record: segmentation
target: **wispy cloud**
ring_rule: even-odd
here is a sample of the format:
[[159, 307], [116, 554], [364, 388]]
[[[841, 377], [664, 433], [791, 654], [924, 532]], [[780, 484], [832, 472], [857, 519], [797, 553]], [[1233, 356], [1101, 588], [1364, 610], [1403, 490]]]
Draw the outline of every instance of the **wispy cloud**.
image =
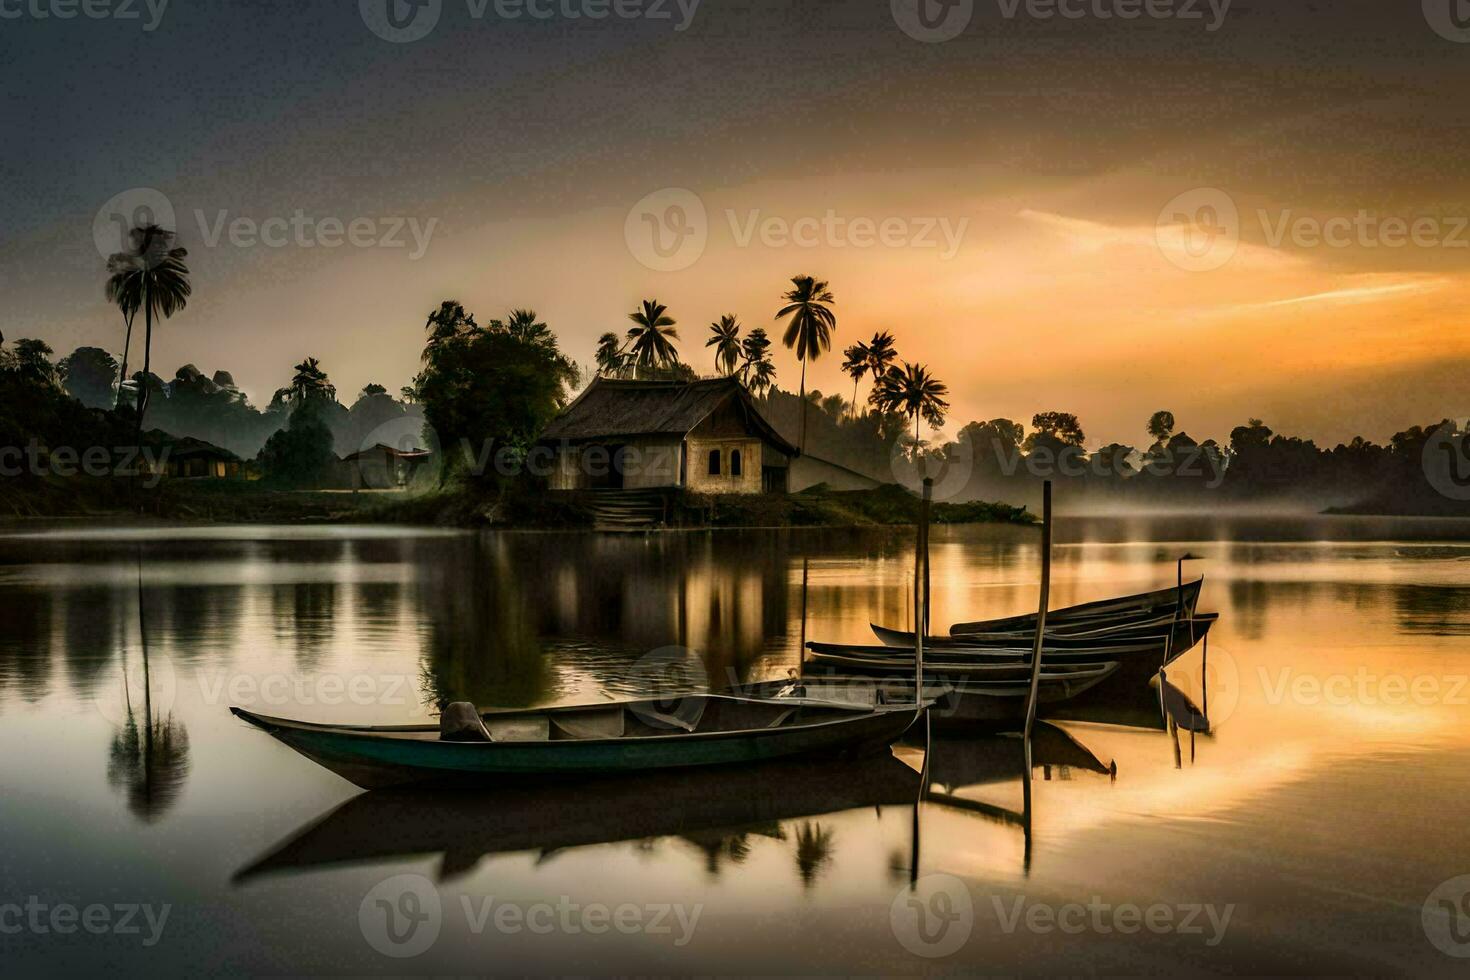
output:
[[1329, 303], [1361, 303], [1372, 302], [1404, 294], [1433, 292], [1447, 284], [1445, 279], [1428, 279], [1382, 285], [1365, 286], [1333, 290], [1266, 302], [1236, 306], [1235, 310], [1267, 309]]

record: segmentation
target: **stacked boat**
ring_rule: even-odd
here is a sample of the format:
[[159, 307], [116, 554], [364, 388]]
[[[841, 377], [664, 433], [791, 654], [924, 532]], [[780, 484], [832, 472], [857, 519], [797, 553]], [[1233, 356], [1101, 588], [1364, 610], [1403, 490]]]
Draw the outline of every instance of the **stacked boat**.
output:
[[[1038, 705], [1045, 707], [1086, 695], [1093, 698], [1135, 692], [1204, 639], [1218, 616], [1197, 612], [1203, 579], [1173, 587], [1048, 611], [1041, 648], [1041, 668], [1038, 679]], [[1031, 688], [1037, 615], [954, 624], [947, 635], [924, 638], [924, 696], [937, 702], [930, 715], [939, 721], [995, 723], [1023, 717]], [[807, 643], [806, 685], [820, 678], [826, 691], [843, 685], [857, 692], [872, 687], [879, 699], [913, 697], [915, 634], [875, 625], [871, 626], [879, 642], [871, 645]]]
[[1048, 611], [1041, 640], [1040, 670], [1034, 673], [1037, 615], [955, 624], [947, 636], [925, 638], [921, 678], [913, 634], [873, 625], [878, 642], [867, 646], [809, 642], [802, 677], [766, 682], [722, 695], [689, 693], [623, 702], [484, 712], [465, 702], [448, 706], [439, 724], [378, 727], [316, 724], [264, 716], [235, 707], [232, 711], [313, 760], [365, 788], [446, 782], [456, 785], [521, 777], [628, 774], [862, 752], [891, 744], [927, 709], [938, 723], [1004, 725], [1026, 716], [1035, 675], [1038, 708], [1072, 707], [1077, 698], [1099, 694], [1134, 700], [1164, 668], [1205, 638], [1217, 617], [1197, 612], [1203, 579], [1166, 589]]

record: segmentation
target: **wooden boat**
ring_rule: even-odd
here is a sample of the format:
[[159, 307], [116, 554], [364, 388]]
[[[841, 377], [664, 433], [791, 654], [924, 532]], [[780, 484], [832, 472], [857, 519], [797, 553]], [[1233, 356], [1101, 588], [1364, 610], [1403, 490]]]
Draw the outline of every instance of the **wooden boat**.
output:
[[[932, 665], [926, 660], [923, 699], [932, 703], [928, 715], [937, 728], [1013, 723], [1024, 719], [1030, 688], [1030, 665], [976, 675], [963, 669], [951, 675], [944, 665]], [[796, 698], [819, 698], [825, 701], [843, 701], [859, 705], [913, 704], [915, 683], [910, 676], [859, 676], [813, 672], [797, 678], [762, 682], [740, 688], [747, 694], [775, 699]], [[1043, 668], [1038, 685], [1038, 702], [1044, 704], [1061, 702], [1075, 697], [1103, 682], [1119, 668], [1116, 662]]]
[[[1102, 697], [1125, 688], [1144, 687], [1159, 672], [1203, 640], [1218, 617], [1209, 614], [1180, 625], [1173, 634], [1131, 638], [1125, 632], [1083, 645], [1043, 646], [1043, 668], [1114, 661], [1120, 665], [1091, 696]], [[913, 671], [912, 643], [908, 646], [852, 645], [809, 643], [810, 662], [824, 667], [868, 673], [888, 673], [900, 677]], [[958, 640], [949, 640], [931, 648], [926, 644], [925, 654], [926, 670], [940, 676], [959, 666], [995, 665], [1028, 668], [1034, 648], [1018, 644], [1010, 647], [970, 645]]]
[[[1055, 651], [1084, 650], [1112, 643], [1121, 643], [1157, 638], [1168, 639], [1174, 657], [1181, 655], [1202, 640], [1219, 616], [1215, 613], [1205, 613], [1184, 621], [1173, 616], [1150, 619], [1139, 624], [1127, 623], [1080, 632], [1057, 634], [1048, 632], [1044, 638], [1044, 653]], [[985, 633], [927, 637], [924, 649], [935, 651], [1027, 646], [1023, 636], [1013, 633]], [[871, 629], [883, 645], [894, 648], [912, 650], [915, 638], [913, 633], [870, 624]]]
[[[1167, 637], [1160, 636], [1119, 643], [1103, 644], [1073, 649], [1043, 649], [1043, 663], [1066, 664], [1142, 658], [1149, 661], [1154, 671], [1163, 665], [1169, 641]], [[930, 649], [926, 643], [924, 655], [926, 666], [997, 664], [1020, 662], [1029, 665], [1035, 651], [1030, 646], [1014, 645], [1009, 647], [953, 646]], [[891, 669], [913, 671], [914, 658], [912, 645], [907, 648], [882, 645], [840, 644], [809, 642], [810, 660], [819, 661], [834, 657], [857, 657], [882, 661], [891, 665]]]
[[888, 753], [855, 758], [793, 759], [754, 766], [660, 771], [630, 776], [556, 780], [517, 785], [515, 793], [481, 789], [441, 791], [412, 788], [386, 789], [360, 794], [295, 832], [233, 875], [237, 884], [269, 875], [382, 863], [438, 854], [441, 880], [471, 871], [486, 856], [530, 851], [545, 860], [560, 851], [579, 847], [671, 837], [699, 840], [764, 828], [784, 821], [861, 808], [913, 805], [920, 791], [920, 774]]
[[[834, 652], [830, 653], [812, 653], [807, 659], [806, 666], [808, 673], [831, 672], [847, 672], [888, 677], [897, 682], [913, 683], [911, 676], [914, 670], [913, 658], [894, 657], [891, 652], [882, 656]], [[926, 654], [924, 668], [926, 683], [931, 677], [948, 681], [959, 677], [974, 682], [1030, 681], [1032, 669], [1029, 659], [1024, 660], [1011, 658], [988, 661], [931, 660]], [[1058, 674], [1073, 673], [1090, 668], [1109, 667], [1116, 670], [1118, 661], [1101, 661], [1094, 659], [1075, 663], [1057, 664], [1043, 663], [1043, 671]]]
[[235, 707], [234, 715], [264, 730], [312, 760], [363, 788], [442, 782], [456, 784], [524, 777], [632, 773], [703, 766], [743, 764], [814, 754], [863, 752], [888, 746], [915, 721], [919, 706], [863, 706], [812, 701], [767, 701], [719, 695], [687, 695], [674, 702], [651, 700], [481, 713], [492, 742], [442, 741], [438, 725], [372, 727], [316, 724], [258, 715]]
[[[1096, 601], [1047, 611], [1047, 633], [1066, 633], [1119, 624], [1132, 620], [1158, 618], [1180, 610], [1182, 619], [1193, 618], [1203, 583], [1202, 578], [1182, 585], [1123, 597]], [[1005, 618], [954, 624], [950, 629], [950, 636], [958, 638], [972, 633], [1035, 632], [1037, 616], [1033, 613]]]

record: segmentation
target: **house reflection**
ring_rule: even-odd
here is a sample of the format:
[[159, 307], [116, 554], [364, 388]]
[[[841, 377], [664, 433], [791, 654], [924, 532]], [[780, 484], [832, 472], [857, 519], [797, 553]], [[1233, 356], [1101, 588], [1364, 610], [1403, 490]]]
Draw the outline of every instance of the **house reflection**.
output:
[[[441, 704], [457, 699], [514, 707], [557, 696], [557, 670], [589, 671], [589, 682], [615, 680], [645, 654], [675, 646], [696, 652], [714, 687], [745, 678], [772, 638], [784, 637], [787, 625], [789, 552], [778, 535], [719, 542], [706, 535], [617, 536], [484, 534], [437, 542], [433, 564], [425, 564], [417, 581], [425, 635], [423, 656], [430, 695]], [[575, 658], [558, 658], [558, 646], [577, 649]]]

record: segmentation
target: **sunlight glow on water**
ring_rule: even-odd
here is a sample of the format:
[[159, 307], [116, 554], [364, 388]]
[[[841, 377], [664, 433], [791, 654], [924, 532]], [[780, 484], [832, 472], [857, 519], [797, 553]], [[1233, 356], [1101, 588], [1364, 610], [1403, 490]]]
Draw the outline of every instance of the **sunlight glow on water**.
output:
[[[781, 677], [798, 664], [804, 559], [808, 638], [871, 643], [870, 621], [903, 627], [911, 620], [912, 554], [906, 531], [670, 535], [645, 538], [406, 531], [380, 528], [83, 529], [0, 535], [0, 744], [13, 748], [0, 761], [0, 821], [9, 836], [0, 882], [6, 894], [172, 903], [173, 926], [146, 961], [167, 969], [208, 962], [256, 972], [397, 970], [357, 928], [358, 905], [379, 881], [410, 871], [430, 878], [447, 907], [443, 934], [412, 970], [552, 969], [791, 972], [914, 972], [928, 967], [894, 938], [889, 909], [909, 877], [914, 779], [903, 766], [833, 766], [834, 787], [730, 774], [716, 784], [688, 780], [562, 797], [490, 798], [460, 819], [433, 801], [371, 798], [228, 716], [230, 703], [301, 719], [393, 724], [431, 719], [440, 700], [470, 699], [485, 707], [626, 697], [639, 691], [638, 659], [653, 649], [680, 647], [712, 680]], [[1205, 556], [1188, 570], [1208, 576], [1201, 607], [1222, 613], [1204, 664], [1198, 649], [1169, 669], [1170, 682], [1209, 711], [1212, 733], [1173, 732], [1146, 696], [1129, 726], [1060, 721], [1038, 745], [1029, 849], [1016, 745], [943, 736], [932, 744], [931, 769], [944, 794], [921, 807], [920, 871], [958, 876], [976, 897], [974, 938], [941, 966], [951, 969], [1145, 971], [1171, 969], [1447, 972], [1454, 964], [1427, 941], [1419, 921], [1425, 898], [1441, 881], [1470, 871], [1470, 831], [1457, 816], [1470, 785], [1469, 547], [1404, 527], [1403, 540], [1347, 541], [1329, 521], [1319, 540], [1241, 540], [1160, 522], [1145, 543], [1116, 542], [1117, 527], [1081, 521], [1061, 524], [1053, 580], [1054, 606], [1172, 583], [1182, 550]], [[1026, 528], [937, 528], [933, 550], [934, 624], [1029, 611], [1035, 603], [1036, 534]], [[477, 933], [457, 910], [488, 895], [503, 901], [700, 905], [700, 925], [682, 946], [659, 934]], [[1009, 903], [1088, 901], [1235, 905], [1229, 932], [1217, 947], [1188, 936], [1075, 935], [1004, 929]], [[22, 966], [87, 970], [136, 952], [122, 937], [5, 936], [0, 949]], [[898, 753], [918, 764], [921, 745]]]

